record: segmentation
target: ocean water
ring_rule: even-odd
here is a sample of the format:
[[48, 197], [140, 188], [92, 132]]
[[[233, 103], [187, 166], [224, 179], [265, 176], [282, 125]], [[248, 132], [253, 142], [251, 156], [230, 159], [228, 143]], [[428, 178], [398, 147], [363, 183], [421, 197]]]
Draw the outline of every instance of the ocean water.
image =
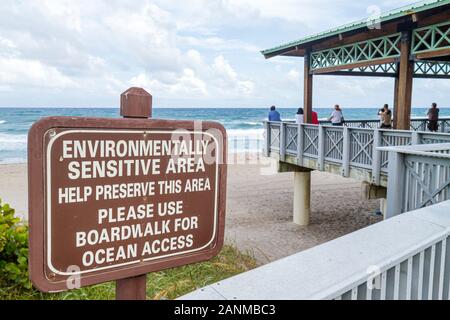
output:
[[[256, 152], [261, 150], [263, 145], [263, 132], [262, 121], [266, 119], [267, 108], [162, 108], [153, 108], [153, 118], [168, 119], [203, 120], [217, 121], [223, 124], [227, 130], [229, 138], [229, 152]], [[27, 154], [27, 133], [32, 124], [44, 116], [76, 116], [99, 117], [119, 117], [119, 108], [0, 108], [0, 163], [21, 163], [26, 162]], [[344, 115], [346, 119], [377, 119], [377, 109], [358, 108], [344, 109]], [[293, 120], [297, 109], [279, 108], [283, 120]], [[412, 113], [412, 117], [425, 117], [426, 108], [415, 108]], [[318, 109], [319, 118], [324, 119], [330, 114], [331, 109]], [[441, 116], [450, 116], [450, 108], [441, 109]]]

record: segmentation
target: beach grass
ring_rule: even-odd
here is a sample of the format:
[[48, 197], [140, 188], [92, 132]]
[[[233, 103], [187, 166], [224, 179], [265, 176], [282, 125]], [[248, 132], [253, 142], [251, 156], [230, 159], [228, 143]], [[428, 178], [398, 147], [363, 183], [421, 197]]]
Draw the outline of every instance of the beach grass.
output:
[[[233, 245], [228, 244], [224, 246], [219, 255], [208, 261], [148, 274], [147, 279], [147, 299], [174, 299], [192, 291], [256, 267], [256, 262], [252, 255], [248, 253], [242, 253]], [[0, 300], [109, 300], [115, 298], [115, 282], [106, 283], [65, 292], [52, 294], [46, 293], [42, 293], [34, 289], [27, 289], [16, 287], [0, 287]]]

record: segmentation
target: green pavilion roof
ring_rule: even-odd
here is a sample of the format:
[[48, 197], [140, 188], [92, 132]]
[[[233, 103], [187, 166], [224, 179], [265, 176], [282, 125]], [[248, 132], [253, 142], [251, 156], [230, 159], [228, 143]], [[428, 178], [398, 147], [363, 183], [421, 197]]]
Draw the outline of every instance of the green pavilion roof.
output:
[[322, 32], [282, 45], [269, 49], [260, 52], [267, 58], [279, 55], [284, 53], [291, 48], [294, 50], [298, 47], [309, 43], [315, 41], [338, 35], [343, 33], [360, 29], [366, 28], [368, 23], [372, 23], [379, 22], [384, 23], [416, 13], [436, 8], [442, 6], [450, 4], [450, 0], [425, 0], [383, 13], [376, 19], [370, 20], [364, 19], [351, 23], [347, 24]]

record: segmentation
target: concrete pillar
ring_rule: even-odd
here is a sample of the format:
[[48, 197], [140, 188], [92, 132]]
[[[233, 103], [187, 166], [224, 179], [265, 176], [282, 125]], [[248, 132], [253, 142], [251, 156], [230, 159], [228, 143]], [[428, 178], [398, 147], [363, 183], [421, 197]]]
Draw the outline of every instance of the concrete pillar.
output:
[[294, 190], [293, 213], [293, 222], [301, 226], [305, 226], [309, 225], [310, 215], [310, 209], [311, 187], [311, 171], [307, 172], [294, 172]]

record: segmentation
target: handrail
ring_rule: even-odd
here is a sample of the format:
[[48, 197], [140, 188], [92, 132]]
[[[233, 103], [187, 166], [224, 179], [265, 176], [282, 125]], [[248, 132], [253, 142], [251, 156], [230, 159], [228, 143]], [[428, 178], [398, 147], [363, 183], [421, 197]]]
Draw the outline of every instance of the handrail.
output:
[[401, 146], [387, 147], [383, 147], [377, 148], [382, 151], [393, 152], [400, 152], [404, 154], [417, 155], [427, 156], [432, 157], [450, 159], [450, 153], [439, 153], [439, 151], [450, 151], [450, 143], [446, 143], [442, 144], [427, 144], [423, 145]]
[[439, 204], [404, 214], [378, 223], [323, 244], [208, 286], [181, 297], [182, 300], [206, 300], [210, 299], [231, 300], [304, 299], [395, 300], [450, 299], [450, 293], [448, 284], [450, 273], [450, 219], [448, 215], [450, 211], [450, 200]]
[[[345, 120], [343, 125], [351, 127], [351, 126], [356, 124], [356, 127], [364, 128], [368, 127], [373, 129], [379, 127], [380, 123], [380, 119], [364, 119], [360, 120], [352, 119], [350, 120]], [[427, 128], [428, 119], [423, 117], [419, 118], [412, 118], [410, 125], [410, 130], [419, 131], [425, 131]], [[442, 117], [438, 120], [438, 124], [441, 132], [447, 132], [450, 128], [450, 117]], [[331, 121], [326, 120], [322, 120], [318, 123], [324, 125], [331, 124]], [[368, 124], [377, 125], [375, 126], [371, 126]], [[416, 123], [419, 122], [419, 124]]]

